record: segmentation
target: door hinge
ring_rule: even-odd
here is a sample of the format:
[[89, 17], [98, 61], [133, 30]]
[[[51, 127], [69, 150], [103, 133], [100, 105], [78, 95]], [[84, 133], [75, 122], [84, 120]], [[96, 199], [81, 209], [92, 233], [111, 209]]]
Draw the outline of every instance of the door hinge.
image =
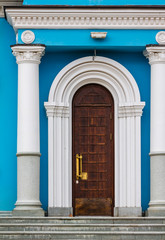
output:
[[113, 139], [113, 135], [114, 134], [110, 133], [110, 138], [111, 142]]
[[110, 113], [110, 120], [112, 120], [112, 113]]

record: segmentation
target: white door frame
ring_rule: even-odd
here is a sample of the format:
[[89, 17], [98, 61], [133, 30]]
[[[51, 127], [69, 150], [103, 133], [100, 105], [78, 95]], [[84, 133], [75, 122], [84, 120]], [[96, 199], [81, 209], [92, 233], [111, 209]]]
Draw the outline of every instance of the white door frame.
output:
[[145, 103], [140, 101], [140, 93], [135, 80], [128, 70], [116, 61], [103, 57], [85, 57], [72, 62], [62, 69], [56, 77], [53, 82], [50, 90], [48, 102], [44, 102], [48, 118], [48, 143], [49, 165], [49, 197], [48, 209], [49, 215], [68, 215], [72, 213], [72, 100], [75, 93], [82, 86], [90, 83], [94, 83], [102, 85], [110, 91], [114, 99], [115, 111], [115, 195], [115, 207], [114, 212], [115, 216], [137, 216], [141, 215], [141, 117], [143, 108]]

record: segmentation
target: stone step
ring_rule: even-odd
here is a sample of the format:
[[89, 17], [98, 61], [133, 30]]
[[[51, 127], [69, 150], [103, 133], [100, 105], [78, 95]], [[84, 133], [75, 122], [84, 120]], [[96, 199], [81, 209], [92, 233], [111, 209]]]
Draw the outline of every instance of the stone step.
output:
[[55, 240], [53, 239], [69, 240], [73, 239], [77, 240], [81, 239], [104, 240], [144, 240], [164, 240], [165, 238], [165, 232], [151, 232], [153, 231], [146, 232], [140, 231], [142, 232], [124, 232], [120, 231], [116, 232], [114, 231], [108, 232], [110, 231], [104, 232], [97, 231], [93, 233], [93, 232], [88, 231], [84, 232], [74, 231], [67, 232], [63, 231], [59, 231], [51, 232], [53, 231], [35, 232], [30, 231], [24, 232], [26, 231], [12, 232], [7, 231], [5, 232], [0, 231], [0, 239], [21, 240], [37, 239], [44, 240], [48, 239]]
[[10, 211], [0, 211], [0, 218], [3, 217], [12, 217], [12, 212]]
[[79, 240], [83, 239], [98, 240], [165, 240], [165, 217], [145, 218], [144, 217], [138, 218], [130, 218], [98, 217], [43, 217], [39, 218], [35, 217], [0, 217], [0, 240], [4, 239], [11, 240], [33, 240], [37, 239], [42, 240], [53, 240], [57, 239], [64, 240], [72, 240], [70, 239]]
[[65, 232], [74, 231], [83, 231], [81, 232], [88, 231], [92, 232], [99, 231], [101, 232], [106, 231], [124, 231], [122, 232], [132, 231], [136, 232], [141, 231], [159, 231], [157, 232], [165, 231], [165, 224], [52, 224], [44, 223], [40, 224], [36, 223], [31, 224], [27, 223], [26, 224], [22, 223], [16, 224], [15, 223], [9, 224], [3, 223], [1, 224], [0, 225], [0, 231], [67, 231]]
[[93, 224], [91, 223], [96, 224], [165, 224], [165, 217], [143, 217], [133, 218], [129, 217], [125, 218], [117, 217], [119, 218], [113, 217], [0, 217], [0, 224], [5, 223], [32, 223], [30, 224], [37, 223], [60, 224]]

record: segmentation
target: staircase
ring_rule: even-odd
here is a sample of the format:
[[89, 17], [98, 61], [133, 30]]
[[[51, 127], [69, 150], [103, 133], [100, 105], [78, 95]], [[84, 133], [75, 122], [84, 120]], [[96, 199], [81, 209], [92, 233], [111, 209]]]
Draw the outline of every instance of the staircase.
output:
[[29, 240], [29, 239], [33, 240], [37, 239], [42, 240], [52, 239], [73, 240], [85, 239], [100, 240], [154, 240], [165, 240], [165, 217], [153, 218], [149, 217], [129, 218], [103, 217], [45, 217], [41, 218], [31, 217], [0, 217], [0, 239]]

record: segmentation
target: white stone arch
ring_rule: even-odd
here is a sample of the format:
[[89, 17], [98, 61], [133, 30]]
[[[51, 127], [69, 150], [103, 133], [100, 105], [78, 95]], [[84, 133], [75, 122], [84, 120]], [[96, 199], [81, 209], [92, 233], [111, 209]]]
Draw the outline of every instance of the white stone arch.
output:
[[145, 104], [140, 101], [140, 95], [138, 87], [135, 80], [128, 70], [116, 61], [103, 57], [84, 57], [72, 62], [62, 69], [56, 77], [53, 82], [50, 90], [48, 102], [45, 103], [48, 119], [48, 129], [49, 175], [49, 215], [68, 215], [72, 210], [72, 122], [72, 100], [75, 93], [81, 86], [91, 83], [96, 83], [102, 85], [110, 91], [114, 99], [115, 107], [115, 211], [115, 215], [139, 215], [141, 212], [141, 120], [142, 110]]

